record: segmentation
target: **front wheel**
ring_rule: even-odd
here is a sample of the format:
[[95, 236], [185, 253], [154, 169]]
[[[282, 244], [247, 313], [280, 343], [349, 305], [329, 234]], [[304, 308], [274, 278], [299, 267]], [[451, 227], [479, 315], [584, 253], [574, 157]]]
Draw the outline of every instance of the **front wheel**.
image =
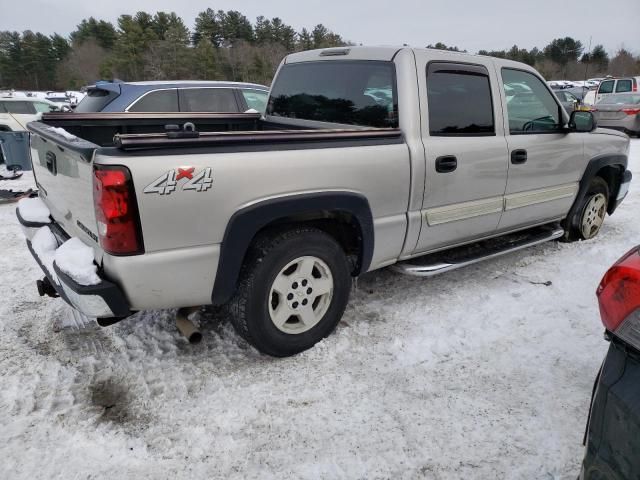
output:
[[296, 228], [264, 235], [254, 243], [244, 264], [238, 288], [230, 304], [233, 324], [237, 332], [261, 352], [278, 357], [293, 355], [311, 347], [332, 332], [341, 318], [348, 301], [351, 283], [347, 258], [341, 247], [331, 236], [316, 228]]
[[599, 177], [594, 177], [573, 218], [569, 219], [567, 231], [565, 235], [565, 239], [570, 241], [577, 240], [587, 240], [596, 236], [599, 232], [604, 222], [607, 213], [609, 194], [609, 190], [606, 181]]

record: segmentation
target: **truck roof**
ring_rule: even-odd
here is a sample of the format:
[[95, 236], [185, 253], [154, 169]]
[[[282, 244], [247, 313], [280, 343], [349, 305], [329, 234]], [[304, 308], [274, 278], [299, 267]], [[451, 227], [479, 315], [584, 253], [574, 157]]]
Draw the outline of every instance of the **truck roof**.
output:
[[253, 83], [226, 81], [213, 81], [191, 80], [161, 80], [157, 81], [139, 81], [125, 82], [117, 81], [113, 82], [107, 81], [99, 81], [92, 85], [90, 85], [86, 88], [93, 88], [102, 86], [106, 84], [116, 84], [142, 86], [183, 86], [190, 85], [188, 86], [230, 87], [228, 88], [239, 87], [252, 88], [264, 90], [268, 90], [268, 87], [263, 85]]
[[[400, 50], [424, 51], [428, 51], [437, 56], [440, 55], [449, 59], [453, 56], [460, 57], [460, 61], [466, 59], [471, 62], [473, 58], [481, 57], [488, 58], [485, 56], [461, 52], [424, 48], [416, 48], [408, 46], [345, 46], [305, 51], [291, 54], [285, 58], [285, 63], [294, 63], [318, 60], [368, 60], [391, 61]], [[524, 63], [494, 57], [490, 57], [498, 64], [502, 66], [509, 66], [523, 68]]]

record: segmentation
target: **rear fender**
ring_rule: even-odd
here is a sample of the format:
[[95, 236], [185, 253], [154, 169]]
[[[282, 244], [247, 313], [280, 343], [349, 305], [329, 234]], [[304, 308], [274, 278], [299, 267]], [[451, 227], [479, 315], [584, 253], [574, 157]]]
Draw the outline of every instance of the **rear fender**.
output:
[[374, 230], [372, 213], [367, 199], [360, 194], [349, 192], [323, 192], [319, 193], [302, 194], [267, 200], [239, 210], [232, 216], [226, 228], [221, 248], [219, 263], [212, 295], [212, 303], [217, 306], [229, 300], [235, 291], [240, 271], [247, 251], [257, 233], [265, 227], [281, 219], [319, 212], [341, 212], [350, 214], [357, 222], [360, 229], [361, 240], [359, 261], [354, 272], [354, 276], [368, 270], [373, 255], [374, 243]]

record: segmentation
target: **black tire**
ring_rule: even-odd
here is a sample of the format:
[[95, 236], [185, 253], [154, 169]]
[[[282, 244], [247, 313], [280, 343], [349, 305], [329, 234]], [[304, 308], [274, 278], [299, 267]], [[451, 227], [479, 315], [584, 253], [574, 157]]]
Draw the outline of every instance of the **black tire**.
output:
[[[342, 248], [333, 237], [318, 229], [305, 227], [271, 232], [261, 235], [251, 247], [242, 269], [237, 290], [229, 305], [232, 323], [238, 334], [263, 353], [277, 357], [283, 357], [293, 355], [308, 349], [333, 332], [342, 317], [348, 301], [351, 287], [351, 279], [348, 261]], [[277, 328], [270, 316], [271, 288], [276, 278], [289, 263], [303, 256], [313, 256], [323, 261], [328, 267], [333, 278], [333, 291], [326, 311], [319, 322], [307, 331], [293, 334], [286, 333]]]
[[594, 234], [590, 236], [585, 234], [582, 227], [583, 219], [587, 213], [587, 207], [593, 198], [599, 195], [604, 195], [605, 199], [605, 204], [604, 208], [606, 216], [606, 210], [608, 206], [609, 196], [609, 190], [607, 182], [600, 177], [596, 176], [591, 181], [588, 189], [584, 197], [581, 201], [572, 218], [568, 219], [565, 223], [565, 234], [563, 239], [568, 242], [589, 239], [595, 237], [599, 232], [600, 228], [597, 229]]

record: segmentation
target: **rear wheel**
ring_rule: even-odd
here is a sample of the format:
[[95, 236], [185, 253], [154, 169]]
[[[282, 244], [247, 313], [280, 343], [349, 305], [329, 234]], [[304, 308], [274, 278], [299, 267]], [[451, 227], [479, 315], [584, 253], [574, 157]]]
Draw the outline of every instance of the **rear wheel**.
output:
[[609, 194], [608, 184], [600, 177], [594, 177], [591, 182], [585, 196], [582, 200], [573, 218], [569, 220], [565, 239], [570, 241], [581, 240], [587, 240], [595, 237], [599, 232], [605, 219], [607, 213]]
[[332, 332], [341, 318], [347, 303], [351, 285], [348, 261], [342, 248], [331, 236], [320, 230], [312, 228], [299, 228], [262, 235], [253, 245], [243, 267], [238, 288], [230, 304], [233, 325], [238, 333], [261, 352], [278, 357], [293, 355], [309, 348]]

